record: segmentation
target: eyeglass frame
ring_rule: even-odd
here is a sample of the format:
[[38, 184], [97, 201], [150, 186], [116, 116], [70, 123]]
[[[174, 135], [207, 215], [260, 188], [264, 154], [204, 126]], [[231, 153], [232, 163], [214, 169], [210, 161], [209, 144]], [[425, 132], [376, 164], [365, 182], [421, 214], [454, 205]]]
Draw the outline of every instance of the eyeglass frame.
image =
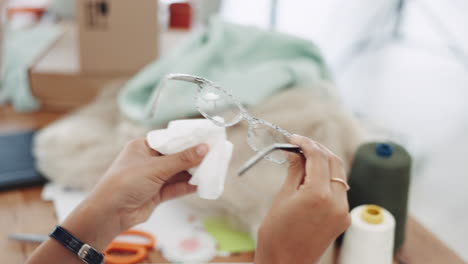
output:
[[148, 113], [150, 117], [155, 117], [157, 106], [162, 89], [166, 86], [167, 81], [172, 80], [183, 81], [197, 84], [197, 93], [201, 92], [203, 85], [208, 85], [219, 90], [229, 97], [232, 101], [239, 109], [240, 112], [238, 116], [233, 122], [225, 123], [220, 122], [201, 110], [195, 101], [195, 107], [200, 114], [211, 121], [215, 124], [222, 127], [229, 127], [237, 124], [243, 121], [247, 121], [248, 125], [247, 141], [249, 145], [257, 154], [255, 155], [244, 164], [239, 171], [238, 175], [241, 175], [263, 158], [279, 164], [286, 162], [278, 162], [268, 157], [268, 154], [276, 150], [282, 150], [295, 153], [302, 153], [299, 147], [289, 144], [275, 143], [262, 149], [258, 149], [249, 141], [250, 137], [250, 131], [256, 124], [262, 124], [274, 129], [289, 139], [293, 134], [284, 129], [263, 119], [252, 116], [247, 110], [233, 95], [223, 88], [211, 81], [195, 75], [169, 73], [158, 84], [156, 88], [157, 95], [152, 99], [151, 106]]

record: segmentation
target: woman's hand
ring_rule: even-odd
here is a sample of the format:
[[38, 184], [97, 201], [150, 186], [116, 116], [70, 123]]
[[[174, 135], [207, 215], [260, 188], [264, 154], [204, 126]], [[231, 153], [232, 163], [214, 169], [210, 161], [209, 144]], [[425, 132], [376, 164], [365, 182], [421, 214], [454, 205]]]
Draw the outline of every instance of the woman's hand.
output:
[[[137, 139], [127, 144], [89, 196], [73, 211], [61, 225], [74, 236], [98, 250], [102, 252], [111, 241], [119, 234], [137, 224], [144, 222], [151, 214], [158, 204], [169, 199], [175, 198], [195, 191], [196, 187], [188, 184], [189, 175], [185, 171], [199, 164], [208, 151], [208, 146], [204, 144], [196, 146], [176, 154], [163, 156], [148, 147], [145, 139]], [[64, 263], [75, 264], [83, 263], [77, 256], [53, 239], [49, 239], [37, 248], [26, 263], [31, 264], [41, 264]]]
[[296, 264], [317, 262], [330, 243], [348, 227], [350, 223], [346, 190], [343, 184], [330, 181], [334, 177], [345, 179], [345, 171], [341, 160], [330, 151], [316, 142], [301, 136], [292, 136], [291, 143], [301, 147], [304, 153], [305, 159], [297, 154], [290, 154], [290, 162], [288, 176], [281, 190], [277, 195], [269, 212], [261, 226], [258, 236], [258, 244], [255, 259], [256, 264], [294, 263]]
[[[151, 214], [157, 205], [164, 201], [194, 192], [196, 187], [188, 183], [190, 176], [186, 170], [196, 166], [200, 163], [208, 151], [207, 145], [203, 144], [173, 155], [163, 156], [148, 147], [145, 139], [136, 139], [127, 144], [89, 196], [65, 221], [62, 226], [84, 241], [95, 247], [102, 249], [118, 234], [146, 220]], [[93, 225], [93, 232], [81, 232], [83, 224]], [[99, 230], [99, 236], [92, 236], [97, 230]]]

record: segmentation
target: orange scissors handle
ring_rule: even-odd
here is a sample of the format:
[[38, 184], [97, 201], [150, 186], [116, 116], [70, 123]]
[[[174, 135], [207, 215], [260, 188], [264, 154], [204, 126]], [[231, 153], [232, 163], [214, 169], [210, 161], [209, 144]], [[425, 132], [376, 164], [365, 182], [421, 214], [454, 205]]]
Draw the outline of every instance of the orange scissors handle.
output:
[[[105, 253], [105, 264], [132, 264], [140, 262], [146, 258], [148, 254], [148, 250], [154, 247], [156, 241], [155, 237], [148, 233], [136, 230], [129, 230], [120, 234], [121, 235], [131, 235], [143, 237], [148, 239], [148, 243], [142, 243], [122, 242], [114, 241], [106, 248]], [[113, 254], [113, 252], [126, 253], [125, 255], [121, 254]]]
[[[129, 243], [113, 242], [105, 251], [105, 264], [131, 264], [140, 262], [146, 258], [148, 254], [147, 249], [143, 247], [133, 244]], [[126, 253], [126, 255], [116, 255], [111, 253], [116, 251], [122, 253]]]

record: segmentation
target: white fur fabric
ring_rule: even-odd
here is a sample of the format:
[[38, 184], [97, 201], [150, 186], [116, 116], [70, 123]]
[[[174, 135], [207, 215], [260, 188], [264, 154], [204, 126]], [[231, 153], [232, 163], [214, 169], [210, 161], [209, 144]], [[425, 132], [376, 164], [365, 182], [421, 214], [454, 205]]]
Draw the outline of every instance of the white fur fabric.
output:
[[[116, 103], [117, 87], [111, 87], [94, 102], [43, 129], [36, 135], [34, 152], [37, 159], [39, 170], [50, 179], [70, 187], [92, 188], [127, 141], [137, 137], [143, 137], [150, 129], [138, 125], [120, 116]], [[327, 146], [345, 161], [347, 168], [349, 168], [353, 154], [363, 139], [364, 134], [353, 117], [334, 99], [321, 97], [310, 92], [311, 89], [293, 88], [276, 95], [256, 107], [251, 107], [249, 111], [255, 116], [270, 121], [293, 133], [307, 136]], [[226, 181], [225, 190], [220, 199], [213, 201], [202, 200], [193, 194], [182, 199], [200, 209], [215, 210], [226, 215], [237, 225], [248, 231], [255, 237], [260, 224], [270, 206], [272, 200], [282, 184], [286, 175], [287, 165], [279, 165], [265, 160], [256, 165], [241, 178], [236, 175], [237, 169], [254, 153], [246, 143], [247, 130], [246, 121], [227, 129], [229, 139], [234, 145], [233, 155]]]
[[120, 115], [116, 101], [116, 97], [122, 84], [120, 82], [107, 87], [94, 102], [56, 121], [39, 131], [35, 137], [33, 151], [39, 171], [50, 180], [72, 188], [91, 189], [99, 179], [125, 144], [132, 139], [145, 136], [148, 129], [137, 125]]

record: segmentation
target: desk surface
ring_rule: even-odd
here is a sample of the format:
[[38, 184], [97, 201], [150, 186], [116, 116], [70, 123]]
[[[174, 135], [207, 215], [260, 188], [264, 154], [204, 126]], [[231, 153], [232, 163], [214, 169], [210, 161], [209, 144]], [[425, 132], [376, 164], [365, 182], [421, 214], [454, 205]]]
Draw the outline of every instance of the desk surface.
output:
[[[7, 240], [7, 235], [12, 232], [27, 233], [47, 234], [56, 223], [56, 219], [52, 203], [41, 200], [40, 195], [42, 187], [33, 187], [24, 189], [0, 192], [0, 258], [3, 263], [23, 263], [38, 245]], [[459, 264], [466, 263], [431, 233], [413, 218], [409, 218], [407, 225], [407, 232], [405, 244], [396, 257], [395, 263], [422, 264], [438, 264], [442, 263]], [[60, 117], [63, 113], [45, 112], [39, 112], [31, 114], [20, 114], [15, 112], [9, 107], [1, 106], [0, 111], [0, 133], [5, 133], [28, 129], [35, 129], [40, 128]], [[232, 262], [251, 262], [254, 254], [244, 254], [227, 258], [217, 259], [213, 261]], [[165, 261], [157, 251], [152, 251], [146, 263], [160, 263]]]

